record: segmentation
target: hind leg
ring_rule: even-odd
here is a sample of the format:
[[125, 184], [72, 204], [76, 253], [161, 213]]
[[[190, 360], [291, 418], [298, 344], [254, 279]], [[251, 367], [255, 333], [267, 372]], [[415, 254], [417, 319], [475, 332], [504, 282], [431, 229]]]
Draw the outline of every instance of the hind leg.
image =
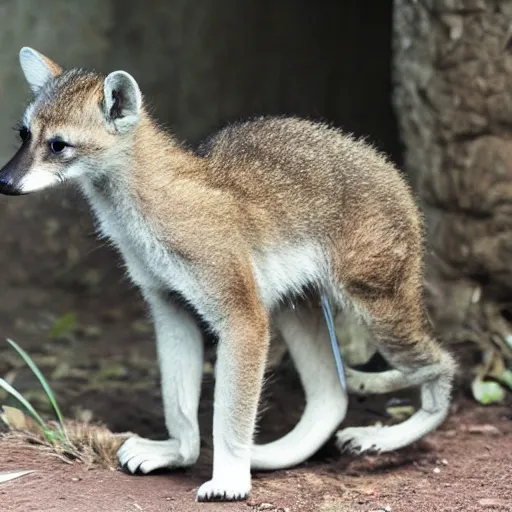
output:
[[321, 448], [333, 434], [344, 418], [347, 407], [347, 396], [340, 386], [325, 321], [320, 310], [303, 305], [294, 310], [285, 308], [276, 315], [276, 326], [281, 333], [293, 359], [305, 392], [306, 405], [300, 421], [289, 433], [280, 439], [264, 445], [256, 445], [252, 446], [251, 465], [253, 469], [267, 470], [280, 469], [300, 464]]
[[342, 450], [354, 453], [371, 452], [388, 452], [404, 447], [418, 440], [438, 427], [448, 415], [452, 382], [455, 369], [455, 364], [451, 356], [443, 350], [427, 331], [421, 315], [422, 308], [419, 298], [411, 301], [411, 297], [393, 295], [386, 298], [370, 299], [360, 303], [366, 311], [376, 343], [383, 355], [395, 369], [373, 374], [347, 369], [347, 377], [349, 388], [360, 393], [384, 393], [414, 386], [421, 386], [421, 409], [406, 421], [397, 425], [348, 428], [337, 433], [336, 438], [337, 446]]

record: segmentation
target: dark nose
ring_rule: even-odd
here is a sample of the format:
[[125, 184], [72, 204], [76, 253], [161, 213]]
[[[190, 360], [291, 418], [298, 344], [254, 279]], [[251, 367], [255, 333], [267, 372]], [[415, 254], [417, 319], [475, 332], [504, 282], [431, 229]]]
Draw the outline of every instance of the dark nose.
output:
[[24, 193], [21, 190], [21, 182], [28, 169], [30, 169], [32, 162], [32, 157], [29, 150], [29, 147], [25, 142], [10, 160], [0, 171], [0, 193], [6, 195], [20, 195]]
[[0, 194], [9, 195], [20, 195], [21, 193], [18, 188], [9, 177], [0, 175]]

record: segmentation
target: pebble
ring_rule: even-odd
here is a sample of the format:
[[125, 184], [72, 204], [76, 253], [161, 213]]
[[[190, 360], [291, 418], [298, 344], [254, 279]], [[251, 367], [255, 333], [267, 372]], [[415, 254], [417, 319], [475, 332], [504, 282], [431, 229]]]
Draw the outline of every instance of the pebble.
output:
[[497, 436], [501, 435], [501, 431], [493, 425], [489, 424], [483, 424], [481, 425], [472, 425], [468, 426], [467, 431], [472, 434], [479, 434]]
[[81, 481], [81, 478], [77, 477], [74, 477], [70, 479], [74, 482], [78, 482]]
[[275, 509], [275, 506], [269, 503], [261, 503], [258, 508], [260, 509], [258, 510], [271, 510]]
[[438, 474], [441, 472], [441, 469], [437, 467], [433, 469], [433, 473]]

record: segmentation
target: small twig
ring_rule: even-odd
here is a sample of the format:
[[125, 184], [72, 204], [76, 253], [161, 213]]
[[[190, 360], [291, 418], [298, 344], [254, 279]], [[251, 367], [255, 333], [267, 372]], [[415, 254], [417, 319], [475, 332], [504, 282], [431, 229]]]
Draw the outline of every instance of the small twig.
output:
[[73, 462], [68, 459], [65, 457], [57, 453], [52, 452], [52, 453], [47, 454], [49, 455], [57, 458], [69, 465], [73, 465]]

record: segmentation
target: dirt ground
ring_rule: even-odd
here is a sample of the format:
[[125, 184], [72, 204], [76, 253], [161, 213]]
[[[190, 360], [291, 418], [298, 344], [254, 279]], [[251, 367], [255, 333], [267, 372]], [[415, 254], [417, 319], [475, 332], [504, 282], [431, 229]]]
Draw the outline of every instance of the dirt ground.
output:
[[470, 406], [463, 400], [456, 411], [440, 430], [415, 446], [398, 453], [358, 459], [335, 455], [333, 449], [328, 448], [314, 460], [297, 469], [271, 473], [254, 474], [252, 495], [247, 503], [227, 504], [199, 504], [194, 502], [195, 489], [209, 476], [209, 467], [204, 462], [189, 470], [148, 476], [131, 476], [119, 471], [85, 467], [80, 464], [69, 465], [31, 446], [5, 437], [0, 443], [0, 472], [35, 468], [37, 472], [0, 486], [1, 510], [7, 512], [126, 512], [190, 512], [198, 510], [223, 511], [271, 510], [278, 511], [316, 511], [329, 512], [393, 510], [406, 512], [512, 510], [512, 426], [510, 410], [504, 407], [486, 409]]
[[[195, 504], [195, 489], [209, 477], [211, 468], [211, 423], [212, 381], [207, 366], [200, 412], [203, 447], [199, 464], [189, 470], [146, 476], [131, 476], [119, 471], [66, 463], [35, 447], [8, 436], [0, 437], [0, 471], [37, 470], [32, 474], [0, 485], [0, 512], [7, 512], [126, 512], [253, 510], [323, 512], [389, 510], [406, 512], [512, 510], [512, 409], [509, 404], [498, 407], [478, 407], [461, 391], [456, 398], [451, 416], [440, 430], [422, 442], [398, 453], [375, 457], [353, 458], [340, 455], [329, 445], [311, 461], [294, 470], [254, 474], [252, 495], [247, 503], [229, 504]], [[152, 335], [142, 304], [127, 287], [124, 303], [119, 304], [118, 295], [71, 294], [60, 291], [24, 290], [14, 286], [0, 303], [0, 331], [19, 342], [36, 360], [48, 377], [66, 416], [101, 421], [114, 431], [133, 431], [141, 435], [160, 438], [165, 436]], [[299, 418], [303, 404], [299, 385], [289, 362], [285, 360], [281, 368], [270, 375], [266, 388], [260, 435], [261, 442], [274, 439], [286, 432]], [[8, 347], [0, 342], [0, 375], [12, 382], [42, 413], [48, 410], [44, 396], [30, 373]], [[392, 397], [363, 400], [352, 398], [346, 425], [358, 425], [389, 421], [385, 402]], [[0, 395], [0, 403], [13, 403]], [[69, 321], [69, 313], [76, 314], [76, 320]]]

